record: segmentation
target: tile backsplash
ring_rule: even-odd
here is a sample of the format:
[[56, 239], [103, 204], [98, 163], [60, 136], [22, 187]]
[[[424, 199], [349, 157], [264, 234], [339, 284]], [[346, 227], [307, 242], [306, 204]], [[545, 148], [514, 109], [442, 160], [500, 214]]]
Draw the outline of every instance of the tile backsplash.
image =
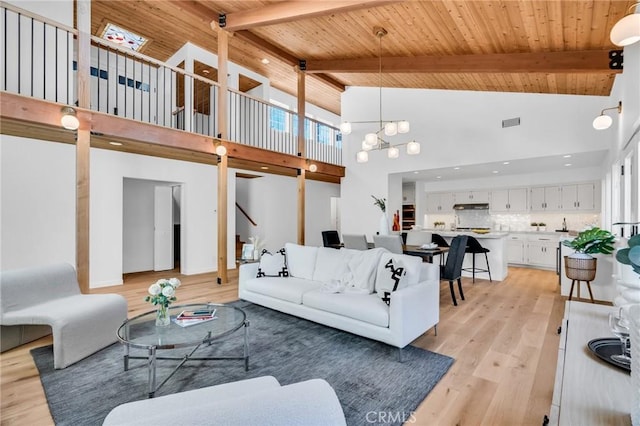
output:
[[592, 225], [601, 226], [601, 218], [600, 214], [588, 213], [549, 213], [491, 214], [486, 211], [461, 211], [462, 215], [450, 214], [427, 214], [423, 216], [423, 224], [417, 223], [424, 228], [433, 228], [433, 222], [438, 221], [444, 222], [447, 230], [453, 227], [487, 227], [497, 230], [516, 232], [519, 231], [531, 231], [531, 222], [540, 223], [546, 223], [546, 231], [553, 231], [562, 229], [563, 219], [566, 219], [567, 229], [579, 231]]

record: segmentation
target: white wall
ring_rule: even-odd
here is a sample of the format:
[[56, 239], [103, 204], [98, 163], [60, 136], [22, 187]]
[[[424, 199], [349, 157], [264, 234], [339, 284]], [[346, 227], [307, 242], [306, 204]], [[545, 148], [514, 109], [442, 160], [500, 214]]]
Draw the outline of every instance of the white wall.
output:
[[[384, 152], [370, 152], [368, 163], [356, 164], [355, 157], [365, 133], [371, 130], [371, 126], [354, 124], [353, 133], [344, 137], [344, 162], [347, 172], [342, 184], [342, 232], [364, 233], [370, 236], [377, 230], [378, 212], [371, 199], [370, 194], [392, 198], [389, 194], [402, 188], [396, 182], [392, 191], [389, 187], [389, 173], [540, 157], [569, 153], [607, 150], [610, 146], [610, 140], [605, 133], [594, 131], [591, 125], [593, 119], [610, 101], [607, 97], [433, 90], [415, 89], [383, 89], [383, 119], [408, 119], [411, 123], [411, 133], [388, 138], [397, 143], [414, 139], [421, 142], [421, 154], [409, 157], [402, 151], [399, 160], [388, 160]], [[349, 87], [342, 95], [342, 111], [344, 120], [352, 121], [377, 119], [379, 115], [378, 88]], [[502, 129], [502, 119], [521, 117], [521, 126]]]
[[58, 262], [76, 263], [75, 244], [75, 146], [3, 135], [0, 140], [0, 206], [1, 224], [0, 265], [1, 269], [10, 269], [36, 266]]
[[[246, 232], [251, 236], [258, 236], [266, 242], [266, 248], [270, 251], [278, 250], [283, 247], [286, 242], [297, 242], [297, 178], [266, 174], [260, 178], [240, 180], [246, 194], [246, 205], [242, 206], [258, 225], [257, 227], [248, 226]], [[307, 180], [305, 190], [306, 215], [305, 222], [305, 245], [316, 246], [322, 246], [321, 231], [331, 229], [331, 197], [339, 197], [340, 185]], [[242, 215], [237, 212], [238, 218]]]

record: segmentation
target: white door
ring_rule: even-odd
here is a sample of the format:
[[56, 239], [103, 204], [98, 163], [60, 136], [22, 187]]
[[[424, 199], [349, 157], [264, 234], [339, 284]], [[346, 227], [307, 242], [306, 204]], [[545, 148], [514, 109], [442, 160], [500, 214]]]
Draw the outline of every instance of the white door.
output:
[[173, 231], [173, 206], [172, 187], [168, 186], [155, 186], [154, 209], [154, 271], [170, 270], [174, 268]]

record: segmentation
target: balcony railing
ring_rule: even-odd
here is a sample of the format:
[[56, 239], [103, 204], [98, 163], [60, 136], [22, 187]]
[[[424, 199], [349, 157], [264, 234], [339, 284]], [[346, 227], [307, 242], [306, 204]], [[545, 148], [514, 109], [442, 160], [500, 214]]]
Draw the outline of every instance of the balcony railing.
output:
[[[91, 37], [90, 109], [152, 124], [215, 137], [219, 134], [217, 107], [220, 88], [216, 82], [95, 37]], [[13, 93], [75, 106], [77, 98], [77, 30], [35, 15], [9, 4], [2, 3], [2, 17], [4, 28], [1, 56], [4, 64], [0, 68], [2, 90]], [[292, 111], [230, 88], [225, 94], [228, 106], [227, 139], [234, 142], [283, 153], [296, 155], [298, 151], [297, 136], [298, 115]], [[338, 165], [342, 165], [342, 144], [339, 129], [317, 120], [304, 118], [306, 158]]]

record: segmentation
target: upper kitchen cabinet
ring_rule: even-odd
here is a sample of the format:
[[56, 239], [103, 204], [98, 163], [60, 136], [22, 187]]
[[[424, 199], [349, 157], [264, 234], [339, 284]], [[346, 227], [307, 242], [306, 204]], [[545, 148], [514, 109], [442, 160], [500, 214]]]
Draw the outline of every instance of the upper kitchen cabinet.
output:
[[545, 187], [532, 187], [530, 191], [530, 199], [531, 211], [559, 211], [562, 209], [561, 190], [559, 186], [547, 186]]
[[455, 199], [455, 203], [459, 204], [468, 203], [489, 203], [489, 191], [464, 191], [462, 192], [455, 192], [454, 195]]
[[426, 193], [426, 209], [427, 213], [437, 213], [448, 214], [453, 212], [454, 198], [453, 193], [449, 192], [444, 192], [440, 193]]
[[527, 195], [528, 191], [527, 188], [515, 188], [511, 189], [495, 190], [491, 191], [490, 208], [492, 212], [526, 212], [528, 207], [527, 202]]
[[416, 200], [415, 201], [416, 188], [416, 184], [417, 183], [414, 182], [410, 183], [403, 183], [402, 188], [403, 204], [415, 204]]
[[599, 209], [599, 199], [598, 188], [595, 183], [584, 183], [586, 184], [563, 185], [561, 189], [562, 199], [562, 209], [565, 211], [591, 211]]

